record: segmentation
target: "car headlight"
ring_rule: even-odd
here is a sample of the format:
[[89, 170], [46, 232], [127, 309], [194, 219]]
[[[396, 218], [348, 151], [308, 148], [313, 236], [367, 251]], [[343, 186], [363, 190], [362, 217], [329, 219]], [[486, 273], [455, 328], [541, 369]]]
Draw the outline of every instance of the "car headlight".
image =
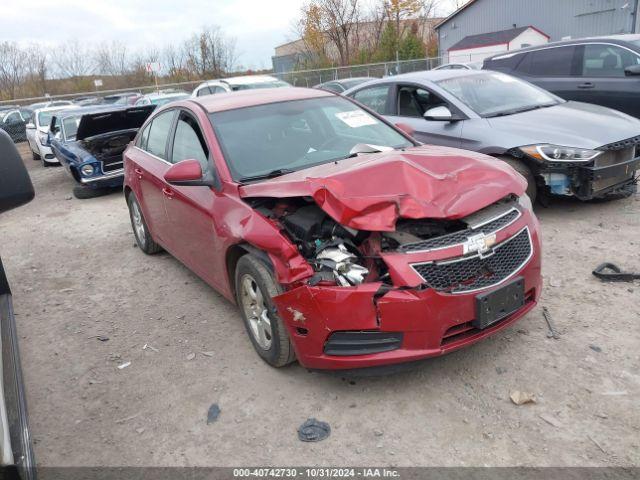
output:
[[87, 177], [93, 175], [94, 171], [95, 171], [94, 166], [90, 164], [85, 164], [87, 165], [83, 165], [80, 170], [81, 170], [82, 175], [86, 176]]
[[540, 144], [520, 147], [520, 150], [527, 155], [535, 159], [556, 162], [587, 162], [592, 160], [603, 152], [595, 150], [562, 146], [549, 144]]
[[523, 209], [527, 210], [532, 211], [533, 209], [532, 203], [530, 197], [525, 193], [518, 197], [518, 203], [522, 208]]
[[48, 144], [48, 135], [47, 133], [39, 132], [38, 136], [40, 144], [43, 146], [47, 146]]

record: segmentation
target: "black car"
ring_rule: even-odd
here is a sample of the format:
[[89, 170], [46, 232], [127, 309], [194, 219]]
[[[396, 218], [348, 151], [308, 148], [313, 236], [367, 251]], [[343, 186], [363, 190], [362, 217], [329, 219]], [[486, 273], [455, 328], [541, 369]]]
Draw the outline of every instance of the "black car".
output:
[[596, 104], [615, 109], [636, 117], [640, 118], [640, 35], [629, 34], [561, 41], [494, 55], [484, 60], [483, 69], [505, 72], [520, 77], [565, 99]]
[[[0, 372], [2, 384], [0, 391], [0, 429], [3, 433], [0, 437], [0, 478], [28, 480], [36, 479], [35, 462], [27, 416], [26, 402], [22, 374], [11, 291], [0, 258], [0, 339], [1, 351]], [[23, 162], [12, 140], [7, 133], [0, 131], [0, 213], [29, 202], [34, 197], [34, 190]]]
[[19, 142], [26, 141], [26, 126], [34, 112], [31, 109], [19, 107], [12, 107], [10, 108], [0, 107], [0, 129], [6, 131], [14, 142]]

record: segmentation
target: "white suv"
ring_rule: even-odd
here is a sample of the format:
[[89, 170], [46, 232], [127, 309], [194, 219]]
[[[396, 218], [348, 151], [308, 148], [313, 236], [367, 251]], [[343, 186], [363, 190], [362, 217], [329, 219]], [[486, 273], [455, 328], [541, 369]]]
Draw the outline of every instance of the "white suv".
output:
[[223, 93], [248, 89], [275, 88], [284, 87], [291, 87], [288, 83], [271, 76], [265, 75], [253, 75], [251, 76], [242, 76], [206, 81], [194, 89], [191, 97], [199, 97], [212, 94]]

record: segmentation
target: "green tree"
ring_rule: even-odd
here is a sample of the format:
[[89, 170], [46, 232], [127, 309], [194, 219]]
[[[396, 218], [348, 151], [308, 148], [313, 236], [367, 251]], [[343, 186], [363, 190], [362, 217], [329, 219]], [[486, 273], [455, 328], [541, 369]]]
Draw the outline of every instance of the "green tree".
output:
[[374, 55], [375, 61], [380, 62], [395, 60], [398, 36], [396, 28], [393, 23], [389, 22], [385, 27], [381, 35], [377, 50]]
[[400, 42], [399, 49], [399, 60], [405, 60], [424, 58], [426, 55], [425, 46], [417, 34], [412, 31], [409, 31]]

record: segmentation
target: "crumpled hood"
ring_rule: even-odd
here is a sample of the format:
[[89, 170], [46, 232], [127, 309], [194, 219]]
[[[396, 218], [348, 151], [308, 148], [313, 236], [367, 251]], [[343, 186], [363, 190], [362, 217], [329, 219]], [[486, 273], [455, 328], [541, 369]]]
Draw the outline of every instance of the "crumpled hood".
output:
[[510, 148], [539, 143], [548, 143], [572, 147], [587, 148], [591, 149], [636, 136], [640, 133], [640, 120], [620, 112], [597, 105], [571, 101], [554, 106], [506, 116], [487, 119], [495, 137], [508, 141], [511, 145], [504, 145]]
[[342, 225], [357, 229], [376, 231], [393, 231], [398, 218], [445, 218], [454, 219], [466, 216], [510, 194], [522, 195], [526, 187], [525, 180], [504, 163], [491, 157], [476, 153], [447, 147], [423, 146], [400, 151], [382, 152], [317, 166], [272, 179], [240, 187], [240, 196], [244, 198], [257, 197], [312, 197], [325, 212]]

